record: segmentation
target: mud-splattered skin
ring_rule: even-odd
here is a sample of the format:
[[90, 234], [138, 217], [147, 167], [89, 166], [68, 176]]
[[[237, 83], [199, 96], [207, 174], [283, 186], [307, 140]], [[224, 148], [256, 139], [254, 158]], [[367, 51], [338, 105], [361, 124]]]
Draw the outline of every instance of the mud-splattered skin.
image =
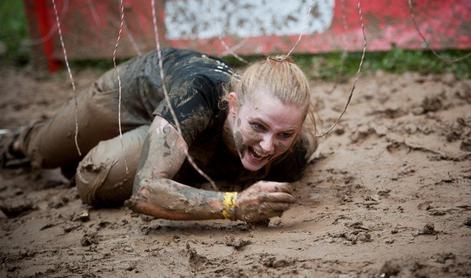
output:
[[229, 93], [229, 116], [226, 123], [230, 126], [224, 130], [231, 130], [235, 147], [245, 168], [252, 171], [256, 171], [268, 164], [273, 160], [287, 152], [292, 146], [301, 130], [305, 115], [305, 108], [292, 104], [284, 104], [270, 93], [262, 89], [249, 96], [251, 100], [240, 100], [235, 92]]
[[[154, 104], [153, 120], [134, 182], [133, 195], [126, 204], [134, 210], [160, 218], [173, 219], [222, 219], [223, 201], [223, 192], [208, 191], [189, 186], [188, 179], [181, 178], [187, 170], [186, 151], [190, 152], [201, 168], [212, 177], [223, 178], [236, 185], [228, 188], [237, 188], [239, 184], [250, 185], [247, 189], [239, 193], [236, 202], [235, 218], [251, 222], [257, 222], [282, 213], [294, 200], [290, 194], [289, 184], [284, 183], [260, 181], [265, 177], [272, 180], [285, 181], [286, 174], [291, 178], [302, 171], [306, 163], [306, 149], [301, 141], [288, 158], [277, 161], [293, 144], [302, 124], [303, 118], [298, 115], [302, 109], [285, 105], [278, 101], [272, 101], [267, 105], [260, 103], [273, 100], [268, 97], [257, 102], [257, 106], [247, 110], [247, 106], [240, 105], [240, 110], [229, 113], [227, 107], [221, 107], [221, 101], [224, 93], [223, 86], [232, 70], [219, 61], [210, 59], [202, 54], [169, 52], [167, 59], [164, 54], [164, 68], [171, 102], [182, 128], [182, 137], [177, 132], [166, 101], [162, 101]], [[131, 80], [139, 79], [150, 83], [148, 92], [158, 90], [159, 82], [146, 74], [147, 70], [138, 63], [154, 61], [150, 58], [129, 63], [128, 67], [137, 77]], [[280, 119], [267, 112], [279, 111], [283, 107], [287, 109]], [[251, 155], [252, 149], [264, 156], [261, 163]], [[273, 174], [263, 166], [272, 163]], [[256, 119], [261, 128], [256, 128]], [[142, 72], [146, 77], [138, 77]]]
[[177, 173], [185, 158], [185, 153], [184, 151], [187, 147], [185, 142], [168, 122], [160, 117], [156, 117], [150, 128], [146, 148], [143, 152], [148, 155], [143, 156], [140, 165], [140, 169], [136, 175], [132, 198], [127, 201], [127, 205], [134, 210], [138, 212], [162, 218], [178, 220], [191, 219], [216, 219], [222, 217], [222, 203], [223, 193], [198, 189], [179, 183], [170, 179]]
[[[222, 218], [223, 201], [223, 193], [198, 189], [170, 180], [179, 170], [185, 158], [186, 143], [166, 120], [157, 116], [150, 128], [150, 132], [145, 151], [147, 155], [143, 157], [135, 182], [134, 195], [128, 202], [128, 206], [136, 211], [162, 218], [183, 220], [188, 219], [215, 219]], [[261, 95], [248, 104], [240, 106], [236, 109], [231, 109], [225, 125], [224, 131], [228, 148], [236, 150], [244, 166], [250, 170], [255, 171], [259, 169], [275, 158], [285, 153], [294, 141], [301, 128], [304, 116], [301, 109], [272, 100], [266, 95]], [[237, 199], [234, 218], [250, 222], [259, 222], [282, 214], [295, 200], [291, 193], [291, 186], [287, 183], [259, 181], [240, 193]], [[249, 153], [253, 150], [264, 155], [264, 159], [258, 159]], [[233, 140], [229, 139], [233, 133]]]
[[[223, 206], [223, 193], [194, 188], [172, 180], [171, 177], [177, 173], [185, 158], [186, 143], [166, 120], [157, 116], [150, 128], [149, 135], [144, 152], [148, 154], [142, 157], [140, 168], [135, 179], [133, 196], [127, 201], [126, 205], [135, 211], [161, 218], [177, 220], [218, 219], [223, 218], [222, 214]], [[234, 218], [250, 222], [259, 222], [274, 216], [280, 216], [295, 200], [291, 194], [291, 186], [287, 183], [259, 181], [240, 193], [236, 201], [236, 206]]]

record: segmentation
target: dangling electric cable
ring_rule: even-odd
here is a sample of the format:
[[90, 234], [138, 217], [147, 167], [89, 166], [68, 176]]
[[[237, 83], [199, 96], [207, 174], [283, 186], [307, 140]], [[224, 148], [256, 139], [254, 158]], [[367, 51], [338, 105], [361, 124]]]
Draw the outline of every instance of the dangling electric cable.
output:
[[[50, 40], [58, 28], [57, 22], [56, 20], [56, 24], [52, 26], [46, 35], [36, 39], [26, 39], [21, 43], [27, 46], [33, 46], [45, 43], [46, 41]], [[60, 12], [61, 17], [66, 13], [67, 13], [69, 6], [69, 0], [63, 0], [62, 3], [62, 7], [61, 14]]]
[[[342, 75], [348, 55], [347, 49], [343, 48], [342, 49], [341, 60], [341, 64], [338, 73], [337, 77], [331, 89], [326, 92], [327, 94], [331, 94], [335, 91], [337, 87], [340, 82], [340, 75]], [[346, 33], [348, 29], [345, 12], [345, 0], [340, 0], [341, 15], [343, 31]], [[342, 36], [342, 40], [344, 43], [346, 42], [345, 37], [345, 35]]]
[[219, 34], [218, 38], [221, 43], [221, 45], [225, 48], [226, 52], [233, 56], [234, 57], [241, 62], [245, 64], [248, 64], [249, 62], [234, 52], [234, 50], [228, 46], [221, 36]]
[[345, 112], [352, 98], [354, 90], [355, 90], [356, 84], [359, 79], [366, 52], [367, 46], [367, 42], [363, 17], [360, 0], [357, 0], [357, 9], [361, 26], [363, 45], [362, 53], [361, 57], [356, 74], [348, 97], [347, 101], [343, 110], [339, 116], [331, 126], [330, 128], [323, 132], [319, 135], [316, 135], [316, 137], [322, 137], [331, 133], [341, 119]]
[[416, 30], [418, 34], [421, 38], [427, 49], [428, 49], [438, 58], [443, 62], [451, 64], [462, 60], [467, 58], [471, 56], [471, 53], [469, 53], [461, 57], [460, 57], [453, 59], [447, 59], [444, 57], [438, 54], [431, 46], [431, 45], [422, 32], [419, 27], [416, 18], [415, 12], [413, 6], [412, 0], [408, 0], [408, 6], [411, 19]]
[[[117, 76], [118, 86], [118, 128], [120, 140], [121, 145], [123, 154], [125, 150], [124, 146], [122, 130], [121, 115], [122, 90], [121, 79], [119, 74], [119, 70], [117, 66], [116, 59], [117, 51], [120, 39], [122, 34], [124, 23], [124, 9], [123, 0], [120, 0], [120, 24], [116, 42], [112, 56], [113, 65], [114, 67], [114, 71]], [[129, 172], [126, 156], [124, 154], [123, 158], [124, 158], [126, 176]]]
[[80, 148], [78, 142], [79, 127], [78, 116], [78, 103], [75, 83], [68, 60], [67, 54], [63, 38], [60, 22], [59, 16], [58, 14], [56, 5], [55, 0], [51, 0], [53, 7], [54, 12], [57, 25], [57, 28], [61, 45], [63, 52], [64, 58], [68, 73], [72, 86], [74, 97], [73, 95], [74, 100], [75, 116], [74, 114], [75, 126], [74, 139], [76, 148], [79, 156], [81, 156], [81, 153]]
[[[151, 0], [152, 14], [154, 35], [156, 47], [158, 58], [158, 62], [162, 87], [163, 92], [168, 106], [175, 124], [178, 134], [183, 138], [180, 124], [171, 103], [165, 83], [165, 78], [163, 66], [162, 56], [160, 44], [159, 34], [156, 16], [155, 9], [155, 0]], [[215, 191], [219, 191], [219, 190], [214, 181], [205, 173], [198, 167], [189, 153], [187, 147], [185, 150], [185, 154], [189, 162], [197, 172], [207, 180]]]
[[[124, 24], [123, 26], [125, 31], [128, 35], [129, 40], [136, 53], [141, 57], [142, 53], [133, 35], [127, 26], [126, 22], [124, 20]], [[99, 26], [100, 24], [100, 19], [96, 10], [95, 6], [92, 1], [93, 0], [87, 0], [87, 4], [91, 14], [94, 20], [96, 25]], [[115, 22], [111, 19], [108, 21], [112, 24], [111, 25], [115, 26]]]

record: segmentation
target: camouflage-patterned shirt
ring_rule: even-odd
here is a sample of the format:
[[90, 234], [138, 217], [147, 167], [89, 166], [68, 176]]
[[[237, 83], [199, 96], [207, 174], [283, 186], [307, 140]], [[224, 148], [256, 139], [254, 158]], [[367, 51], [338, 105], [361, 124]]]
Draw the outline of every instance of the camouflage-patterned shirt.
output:
[[[222, 138], [224, 122], [227, 116], [227, 108], [225, 103], [221, 100], [224, 94], [224, 88], [233, 73], [230, 67], [220, 60], [195, 51], [169, 48], [162, 51], [163, 68], [165, 75], [165, 85], [169, 95], [170, 101], [181, 126], [183, 137], [189, 147], [189, 150], [199, 167], [215, 180], [237, 180], [238, 184], [243, 183], [249, 184], [262, 179], [280, 181], [291, 181], [299, 178], [306, 164], [306, 154], [305, 141], [301, 139], [292, 150], [277, 161], [273, 162], [269, 169], [263, 169], [257, 172], [250, 172], [243, 167], [238, 156], [231, 153], [225, 145]], [[159, 116], [174, 124], [167, 102], [164, 98], [158, 63], [158, 54], [154, 51], [131, 60], [119, 66], [120, 76], [122, 80], [123, 115], [128, 123], [137, 126], [150, 124], [155, 116]], [[186, 161], [174, 179], [188, 184], [194, 184], [204, 181]]]

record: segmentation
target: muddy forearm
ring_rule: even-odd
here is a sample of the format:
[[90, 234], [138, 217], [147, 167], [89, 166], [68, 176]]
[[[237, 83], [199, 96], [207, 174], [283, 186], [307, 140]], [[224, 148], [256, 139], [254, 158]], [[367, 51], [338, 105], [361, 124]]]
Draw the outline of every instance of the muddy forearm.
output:
[[160, 218], [175, 220], [191, 220], [214, 219], [222, 218], [223, 202], [223, 193], [198, 189], [170, 180], [178, 171], [186, 158], [185, 152], [187, 146], [184, 140], [173, 127], [164, 118], [156, 117], [149, 129], [149, 135], [144, 144], [140, 164], [135, 178], [132, 197], [127, 202], [128, 207], [137, 212], [154, 216]]
[[127, 202], [127, 206], [137, 212], [153, 216], [158, 218], [162, 218], [172, 220], [194, 220], [217, 219], [223, 218], [222, 214], [223, 206], [223, 193], [198, 189], [187, 186], [166, 178], [162, 178], [157, 180], [141, 179], [139, 188]]

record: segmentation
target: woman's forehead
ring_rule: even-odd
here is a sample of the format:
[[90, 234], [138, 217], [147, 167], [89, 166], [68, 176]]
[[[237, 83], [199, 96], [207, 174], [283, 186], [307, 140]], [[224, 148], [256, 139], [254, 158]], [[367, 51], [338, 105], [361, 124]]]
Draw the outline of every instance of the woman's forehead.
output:
[[302, 123], [304, 114], [304, 108], [294, 104], [286, 104], [270, 94], [254, 94], [250, 100], [245, 102], [240, 112], [247, 114], [245, 116], [249, 119], [255, 120], [256, 119], [260, 120], [273, 127], [276, 127], [283, 130], [296, 128], [303, 124]]

